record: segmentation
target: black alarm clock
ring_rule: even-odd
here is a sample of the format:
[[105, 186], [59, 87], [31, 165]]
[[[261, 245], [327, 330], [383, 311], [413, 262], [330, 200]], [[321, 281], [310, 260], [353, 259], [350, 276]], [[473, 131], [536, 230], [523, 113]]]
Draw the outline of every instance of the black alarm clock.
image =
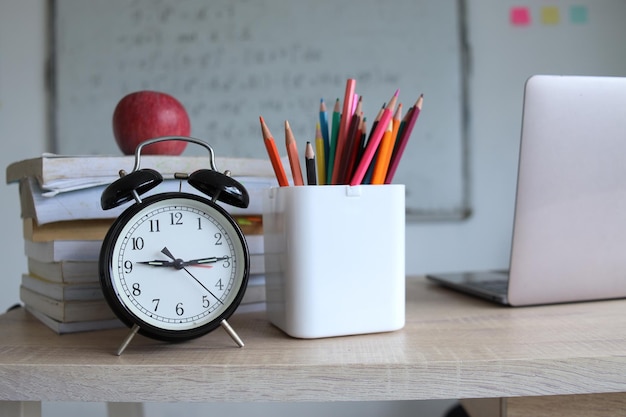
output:
[[[202, 336], [218, 327], [222, 326], [241, 348], [244, 344], [227, 322], [240, 303], [247, 287], [249, 271], [249, 254], [246, 240], [237, 223], [216, 201], [243, 208], [248, 207], [249, 197], [245, 187], [226, 173], [217, 172], [213, 149], [204, 141], [187, 137], [162, 137], [145, 141], [136, 148], [134, 169], [130, 173], [120, 172], [120, 178], [106, 188], [101, 197], [101, 208], [108, 210], [130, 201], [135, 201], [113, 223], [103, 241], [99, 259], [99, 273], [102, 290], [109, 305], [119, 319], [132, 329], [117, 351], [120, 356], [136, 333], [164, 341], [184, 341]], [[158, 186], [164, 179], [155, 169], [140, 168], [141, 152], [145, 146], [165, 140], [181, 140], [204, 146], [209, 151], [208, 168], [191, 173], [179, 173], [174, 176], [199, 190], [204, 196], [181, 191], [157, 193], [144, 198], [140, 196]]]

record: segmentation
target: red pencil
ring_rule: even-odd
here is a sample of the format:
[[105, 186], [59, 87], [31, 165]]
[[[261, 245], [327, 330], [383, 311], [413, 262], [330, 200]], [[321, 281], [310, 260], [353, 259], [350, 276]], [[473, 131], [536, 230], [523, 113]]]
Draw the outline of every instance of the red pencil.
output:
[[385, 108], [381, 115], [381, 118], [367, 143], [366, 148], [360, 161], [350, 182], [350, 185], [353, 186], [361, 184], [363, 179], [370, 164], [379, 145], [383, 135], [387, 127], [393, 116], [395, 105], [399, 94], [399, 90], [397, 90]]
[[346, 139], [350, 126], [350, 122], [352, 118], [356, 80], [352, 79], [347, 79], [342, 112], [335, 153], [334, 165], [332, 175], [332, 184], [337, 184], [340, 179], [340, 174], [342, 170], [339, 167], [343, 159], [343, 155]]
[[347, 185], [349, 183], [354, 173], [355, 168], [362, 153], [362, 149], [365, 138], [365, 128], [366, 130], [365, 118], [361, 112], [361, 116], [359, 119], [359, 126], [355, 135], [354, 140], [354, 145], [352, 148], [350, 157], [347, 166], [346, 172], [344, 177], [344, 181]]
[[352, 169], [350, 167], [350, 162], [353, 155], [356, 155], [357, 146], [359, 141], [357, 135], [359, 125], [360, 127], [361, 118], [355, 111], [352, 117], [350, 124], [350, 128], [346, 136], [345, 145], [341, 164], [339, 167], [339, 173], [336, 184], [346, 184], [350, 181]]
[[287, 186], [289, 185], [287, 177], [281, 162], [279, 154], [276, 145], [269, 129], [265, 123], [263, 117], [260, 117], [260, 121], [261, 125], [264, 142], [274, 171], [278, 182], [279, 186]]
[[[361, 158], [365, 148], [367, 137], [368, 132], [367, 127], [367, 118], [363, 117], [361, 126], [360, 131], [361, 134], [358, 147], [358, 150], [355, 162], [355, 167], [357, 165]], [[351, 179], [353, 172], [351, 172], [350, 175], [350, 179]], [[354, 167], [353, 165], [353, 169], [354, 171]]]
[[423, 94], [421, 94], [414, 105], [411, 110], [411, 114], [404, 127], [399, 138], [398, 137], [396, 147], [394, 150], [388, 169], [384, 184], [390, 184], [392, 181], [410, 136], [412, 130], [421, 111], [423, 103]]
[[353, 165], [352, 163], [352, 168], [350, 162], [356, 154], [357, 147], [359, 143], [359, 137], [357, 136], [363, 115], [362, 108], [362, 97], [359, 97], [355, 110], [351, 118], [349, 128], [344, 141], [345, 143], [341, 164], [339, 167], [340, 171], [337, 180], [337, 184], [348, 184], [352, 175]]

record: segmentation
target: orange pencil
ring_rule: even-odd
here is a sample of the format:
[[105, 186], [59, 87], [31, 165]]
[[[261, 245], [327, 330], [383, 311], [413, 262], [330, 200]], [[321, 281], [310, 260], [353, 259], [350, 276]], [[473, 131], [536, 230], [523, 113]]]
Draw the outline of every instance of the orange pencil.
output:
[[292, 174], [295, 186], [303, 186], [304, 182], [297, 148], [297, 145], [289, 124], [288, 121], [285, 121], [285, 131], [286, 147], [291, 169]]
[[372, 177], [371, 184], [383, 184], [386, 176], [400, 124], [402, 116], [402, 103], [400, 103], [397, 108], [388, 128], [385, 132], [381, 141]]
[[264, 142], [274, 171], [278, 182], [279, 186], [287, 186], [289, 185], [287, 177], [281, 162], [279, 154], [276, 145], [269, 129], [265, 123], [263, 117], [260, 117], [260, 121], [261, 125]]
[[377, 158], [373, 173], [372, 175], [371, 184], [375, 184], [379, 185], [384, 183], [385, 176], [387, 163], [384, 162], [388, 155], [387, 156], [388, 151], [386, 150], [389, 146], [387, 145], [392, 141], [393, 122], [389, 121], [387, 128], [384, 133], [380, 144], [378, 158]]
[[393, 124], [392, 136], [393, 138], [393, 143], [391, 147], [393, 151], [395, 143], [398, 137], [399, 131], [401, 125], [402, 119], [403, 104], [399, 103], [393, 118], [392, 120]]

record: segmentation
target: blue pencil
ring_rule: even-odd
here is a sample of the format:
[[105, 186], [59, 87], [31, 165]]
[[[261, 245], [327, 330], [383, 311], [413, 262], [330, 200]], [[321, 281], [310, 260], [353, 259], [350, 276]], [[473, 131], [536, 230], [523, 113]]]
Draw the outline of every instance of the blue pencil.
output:
[[320, 127], [323, 140], [324, 144], [324, 154], [328, 155], [330, 151], [330, 142], [329, 129], [327, 109], [323, 97], [320, 101], [320, 108], [319, 113]]

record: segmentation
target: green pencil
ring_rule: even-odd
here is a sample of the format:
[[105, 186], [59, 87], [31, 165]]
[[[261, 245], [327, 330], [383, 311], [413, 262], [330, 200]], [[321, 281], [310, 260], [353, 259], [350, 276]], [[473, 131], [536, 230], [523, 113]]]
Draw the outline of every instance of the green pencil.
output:
[[332, 184], [332, 179], [333, 169], [335, 158], [336, 148], [339, 129], [341, 118], [341, 109], [340, 102], [339, 98], [337, 98], [334, 106], [332, 118], [332, 129], [330, 141], [330, 147], [329, 154], [326, 158], [326, 164], [327, 162], [326, 171], [327, 179], [326, 184]]

